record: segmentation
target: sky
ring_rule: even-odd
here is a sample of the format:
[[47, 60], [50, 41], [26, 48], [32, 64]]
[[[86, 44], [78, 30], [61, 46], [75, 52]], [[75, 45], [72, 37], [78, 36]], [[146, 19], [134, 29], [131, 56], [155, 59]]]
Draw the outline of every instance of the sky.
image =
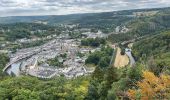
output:
[[0, 0], [0, 15], [1, 17], [8, 16], [26, 16], [45, 15], [63, 15], [67, 14], [84, 13], [89, 13], [104, 12], [122, 10], [133, 9], [150, 8], [169, 7], [170, 7], [170, 0]]

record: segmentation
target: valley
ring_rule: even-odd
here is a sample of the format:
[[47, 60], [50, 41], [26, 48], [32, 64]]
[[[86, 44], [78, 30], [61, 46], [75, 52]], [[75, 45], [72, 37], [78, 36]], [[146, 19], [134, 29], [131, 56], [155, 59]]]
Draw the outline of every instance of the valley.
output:
[[164, 8], [138, 9], [96, 13], [89, 13], [65, 15], [23, 16], [0, 17], [0, 100], [169, 100], [170, 90], [170, 20], [170, 10], [169, 6]]

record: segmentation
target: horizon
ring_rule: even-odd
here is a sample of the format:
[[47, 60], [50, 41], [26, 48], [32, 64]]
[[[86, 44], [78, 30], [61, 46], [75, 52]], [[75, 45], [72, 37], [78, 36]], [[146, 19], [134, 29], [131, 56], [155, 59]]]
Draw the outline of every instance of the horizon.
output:
[[161, 8], [170, 7], [170, 1], [164, 0], [137, 0], [118, 0], [120, 1], [112, 0], [104, 0], [106, 1], [100, 0], [61, 0], [63, 1], [57, 0], [11, 0], [5, 1], [7, 0], [1, 0], [0, 3], [0, 13], [1, 13], [0, 17], [20, 16], [32, 16], [59, 15], [81, 14], [90, 13], [97, 13], [108, 12], [126, 10], [140, 9], [144, 9]]
[[53, 14], [45, 15], [46, 14], [42, 15], [44, 14], [40, 15], [20, 15], [16, 16], [14, 15], [15, 16], [10, 15], [12, 16], [0, 16], [0, 18], [14, 17], [36, 17], [49, 16], [62, 16], [73, 15], [77, 15], [81, 14], [79, 15], [84, 14], [93, 14], [104, 13], [115, 12], [124, 11], [137, 10], [141, 10], [148, 9], [146, 10], [159, 9], [170, 8], [170, 6], [166, 6], [168, 7], [159, 7], [147, 8], [133, 9], [120, 10], [110, 11], [100, 12], [88, 13], [90, 12], [84, 13], [77, 13], [67, 14], [63, 14], [59, 15], [61, 14], [57, 15], [51, 15]]

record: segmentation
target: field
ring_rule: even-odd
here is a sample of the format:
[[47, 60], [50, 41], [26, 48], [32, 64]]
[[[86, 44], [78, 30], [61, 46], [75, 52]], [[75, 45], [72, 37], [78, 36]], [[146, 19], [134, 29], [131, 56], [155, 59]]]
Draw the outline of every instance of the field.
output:
[[129, 59], [127, 55], [122, 55], [120, 54], [121, 50], [120, 48], [117, 48], [116, 57], [114, 62], [114, 66], [118, 68], [123, 67], [127, 65], [128, 65], [129, 61]]

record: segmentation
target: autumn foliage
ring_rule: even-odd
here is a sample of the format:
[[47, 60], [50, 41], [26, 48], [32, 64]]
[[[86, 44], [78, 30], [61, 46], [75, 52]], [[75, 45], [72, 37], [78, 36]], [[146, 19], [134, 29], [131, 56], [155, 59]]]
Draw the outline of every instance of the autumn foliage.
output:
[[145, 78], [141, 81], [137, 82], [137, 88], [139, 89], [132, 89], [128, 90], [127, 95], [128, 93], [129, 98], [132, 100], [140, 99], [141, 100], [154, 100], [152, 99], [161, 100], [159, 99], [164, 100], [170, 100], [170, 76], [168, 75], [160, 75], [160, 77], [155, 76], [152, 72], [146, 71], [143, 72], [143, 78]]

